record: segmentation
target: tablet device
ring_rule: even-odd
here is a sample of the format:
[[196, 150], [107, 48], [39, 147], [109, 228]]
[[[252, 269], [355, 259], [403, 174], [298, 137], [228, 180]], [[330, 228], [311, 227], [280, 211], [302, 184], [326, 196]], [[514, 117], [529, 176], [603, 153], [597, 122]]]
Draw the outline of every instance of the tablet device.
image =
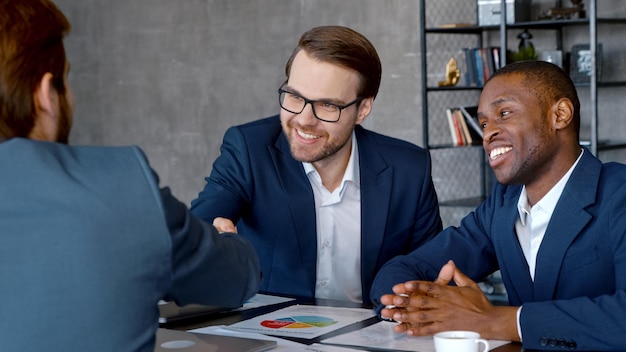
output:
[[234, 308], [228, 308], [220, 306], [216, 306], [193, 304], [183, 306], [179, 306], [174, 302], [161, 301], [158, 303], [159, 313], [159, 324], [168, 323], [181, 320], [211, 314], [233, 310]]
[[205, 352], [209, 351], [214, 352], [258, 352], [270, 350], [277, 346], [277, 341], [229, 336], [208, 334], [194, 333], [183, 331], [159, 328], [157, 332], [154, 352]]

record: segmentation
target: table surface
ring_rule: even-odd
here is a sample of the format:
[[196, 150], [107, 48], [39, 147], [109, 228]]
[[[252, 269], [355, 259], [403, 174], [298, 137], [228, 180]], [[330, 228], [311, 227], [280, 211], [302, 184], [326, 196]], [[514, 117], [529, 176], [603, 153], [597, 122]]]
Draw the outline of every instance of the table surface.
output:
[[[160, 327], [164, 328], [182, 330], [190, 330], [210, 326], [214, 326], [229, 325], [275, 311], [296, 304], [325, 306], [351, 308], [372, 308], [369, 306], [355, 303], [322, 299], [303, 298], [295, 297], [288, 297], [295, 299], [290, 301], [276, 304], [243, 310], [212, 313], [191, 318], [160, 324]], [[307, 345], [318, 343], [322, 340], [345, 333], [363, 328], [380, 321], [376, 316], [372, 318], [356, 323], [312, 339], [307, 339], [284, 337], [279, 337]], [[516, 352], [529, 351], [523, 349], [519, 343], [510, 343], [492, 350], [496, 352]], [[378, 349], [373, 349], [369, 351], [381, 351]]]

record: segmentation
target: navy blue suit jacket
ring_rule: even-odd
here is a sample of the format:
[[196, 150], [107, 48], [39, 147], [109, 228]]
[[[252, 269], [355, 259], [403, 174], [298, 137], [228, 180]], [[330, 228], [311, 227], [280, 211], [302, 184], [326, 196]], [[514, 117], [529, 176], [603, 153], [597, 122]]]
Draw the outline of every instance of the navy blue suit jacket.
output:
[[528, 266], [517, 238], [514, 225], [518, 216], [517, 203], [522, 187], [497, 184], [488, 199], [475, 210], [463, 219], [459, 227], [446, 229], [432, 241], [407, 256], [397, 257], [381, 269], [373, 285], [372, 298], [380, 309], [379, 297], [390, 292], [394, 284], [416, 279], [435, 280], [442, 265], [452, 258], [460, 270], [477, 281], [500, 268], [511, 306], [522, 306], [520, 321], [524, 348], [530, 349], [546, 349], [561, 350], [569, 346], [583, 351], [626, 350], [626, 232], [626, 165], [614, 163], [603, 164], [586, 149], [583, 156], [573, 172], [556, 206], [538, 253], [534, 283], [530, 276]]
[[[191, 211], [200, 218], [211, 221], [216, 217], [226, 217], [236, 222], [238, 233], [250, 240], [259, 254], [263, 275], [261, 291], [310, 297], [315, 295], [317, 250], [316, 215], [313, 191], [301, 162], [293, 159], [277, 115], [229, 129], [225, 135], [219, 158], [215, 161], [211, 174], [204, 189], [192, 203]], [[369, 303], [369, 293], [374, 276], [381, 266], [396, 255], [408, 253], [433, 237], [441, 228], [438, 204], [431, 177], [431, 162], [428, 152], [410, 143], [378, 134], [357, 126], [355, 132], [358, 143], [361, 184], [361, 214], [362, 218], [361, 273], [363, 301]]]

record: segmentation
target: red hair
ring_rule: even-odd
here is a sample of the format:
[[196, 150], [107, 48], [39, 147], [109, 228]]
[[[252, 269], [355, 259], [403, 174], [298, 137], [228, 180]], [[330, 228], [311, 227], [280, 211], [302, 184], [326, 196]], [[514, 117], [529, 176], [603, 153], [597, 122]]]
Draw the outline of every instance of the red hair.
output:
[[36, 110], [33, 96], [44, 74], [50, 72], [53, 76], [53, 86], [62, 98], [65, 94], [64, 76], [66, 63], [65, 50], [63, 44], [63, 38], [69, 31], [71, 27], [69, 22], [60, 10], [50, 0], [3, 0], [0, 4], [0, 138], [5, 139], [16, 137], [27, 137], [33, 127]]

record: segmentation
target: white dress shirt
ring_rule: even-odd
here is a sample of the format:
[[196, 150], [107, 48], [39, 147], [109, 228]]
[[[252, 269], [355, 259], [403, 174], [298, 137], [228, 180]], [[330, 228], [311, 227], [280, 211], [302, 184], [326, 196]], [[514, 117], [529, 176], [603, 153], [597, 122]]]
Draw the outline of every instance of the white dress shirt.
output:
[[[550, 190], [543, 198], [530, 208], [528, 201], [526, 187], [523, 187], [518, 201], [518, 206], [519, 217], [515, 223], [515, 227], [518, 239], [528, 265], [530, 275], [533, 281], [535, 276], [536, 258], [547, 228], [554, 210], [561, 195], [572, 173], [582, 156], [584, 149], [576, 161], [567, 172]], [[521, 306], [518, 310], [517, 319], [518, 333], [522, 338], [519, 320], [521, 312]]]
[[317, 235], [317, 269], [315, 297], [329, 299], [358, 302], [362, 303], [361, 272], [361, 213], [359, 160], [356, 139], [353, 132], [352, 139], [352, 148], [350, 158], [340, 186], [330, 193], [323, 185], [320, 176], [310, 163], [303, 163], [304, 168], [312, 187], [315, 200]]

